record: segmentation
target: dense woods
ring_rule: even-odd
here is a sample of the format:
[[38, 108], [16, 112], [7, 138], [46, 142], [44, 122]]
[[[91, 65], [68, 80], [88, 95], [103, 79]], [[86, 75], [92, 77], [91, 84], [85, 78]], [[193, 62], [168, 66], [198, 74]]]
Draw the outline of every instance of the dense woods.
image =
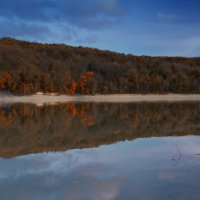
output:
[[24, 104], [5, 106], [0, 108], [0, 156], [7, 157], [11, 157], [24, 154], [48, 151], [62, 151], [71, 149], [95, 147], [100, 145], [113, 143], [126, 140], [131, 140], [138, 138], [172, 136], [195, 135], [199, 135], [200, 125], [200, 104], [198, 103], [145, 103], [123, 104], [113, 104], [77, 103], [78, 104], [71, 103], [52, 106], [48, 105], [42, 107], [29, 104]]
[[121, 93], [200, 93], [200, 58], [164, 57], [152, 57], [127, 55], [113, 52], [81, 47], [73, 47], [62, 44], [58, 45], [54, 44], [44, 44], [25, 42], [7, 38], [0, 39], [0, 91], [11, 92], [17, 94], [33, 94], [37, 92], [50, 92], [66, 94], [98, 94]]

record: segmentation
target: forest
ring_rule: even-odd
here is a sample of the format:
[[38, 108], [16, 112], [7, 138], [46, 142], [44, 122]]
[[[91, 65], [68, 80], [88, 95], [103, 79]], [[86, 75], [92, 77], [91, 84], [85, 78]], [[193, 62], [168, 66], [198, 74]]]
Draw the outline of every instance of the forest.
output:
[[129, 54], [125, 54], [85, 47], [74, 47], [62, 44], [44, 44], [21, 41], [10, 38], [2, 38], [0, 41], [0, 92], [4, 92], [19, 95], [25, 95], [34, 94], [38, 92], [66, 94], [70, 95], [79, 94], [121, 94], [125, 93], [136, 94], [145, 94], [186, 93], [200, 93], [200, 57], [191, 58], [179, 57], [160, 57], [138, 56]]

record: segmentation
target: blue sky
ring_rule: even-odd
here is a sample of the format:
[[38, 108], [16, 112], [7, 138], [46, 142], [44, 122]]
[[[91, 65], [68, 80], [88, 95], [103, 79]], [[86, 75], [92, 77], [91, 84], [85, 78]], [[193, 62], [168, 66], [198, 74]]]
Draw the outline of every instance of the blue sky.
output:
[[131, 53], [135, 55], [147, 55], [160, 56], [164, 55], [171, 56], [200, 56], [200, 0], [58, 0], [0, 0], [0, 37], [12, 37], [25, 40], [47, 43], [63, 43], [75, 46], [86, 46], [116, 51], [126, 53]]

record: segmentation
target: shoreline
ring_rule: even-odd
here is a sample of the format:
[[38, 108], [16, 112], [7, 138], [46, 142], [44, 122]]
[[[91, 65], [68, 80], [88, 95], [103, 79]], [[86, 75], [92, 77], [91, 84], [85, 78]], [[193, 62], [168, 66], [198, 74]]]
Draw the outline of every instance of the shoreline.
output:
[[200, 94], [143, 94], [111, 94], [107, 95], [78, 95], [74, 96], [62, 95], [58, 95], [54, 96], [50, 95], [36, 95], [24, 96], [4, 95], [0, 95], [0, 104], [10, 104], [19, 103], [42, 104], [55, 104], [59, 103], [76, 102], [95, 102], [99, 103], [103, 102], [114, 103], [121, 103], [142, 102], [193, 102], [200, 102]]

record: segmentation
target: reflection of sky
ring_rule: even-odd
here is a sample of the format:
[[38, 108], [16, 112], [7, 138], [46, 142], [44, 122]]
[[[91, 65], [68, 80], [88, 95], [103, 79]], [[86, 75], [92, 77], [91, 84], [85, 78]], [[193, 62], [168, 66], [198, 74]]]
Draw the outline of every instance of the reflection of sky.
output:
[[22, 156], [11, 159], [0, 159], [0, 188], [1, 200], [13, 199], [20, 200], [26, 199], [43, 200], [65, 199], [76, 200], [94, 200], [98, 199], [102, 200], [121, 199], [179, 199], [194, 199], [198, 199], [199, 186], [198, 186], [200, 167], [200, 156], [196, 155], [200, 153], [200, 138], [195, 136], [188, 137], [174, 137], [143, 139], [138, 139], [132, 142], [122, 142], [117, 144], [90, 149], [78, 150], [74, 150], [61, 153], [45, 153]]

